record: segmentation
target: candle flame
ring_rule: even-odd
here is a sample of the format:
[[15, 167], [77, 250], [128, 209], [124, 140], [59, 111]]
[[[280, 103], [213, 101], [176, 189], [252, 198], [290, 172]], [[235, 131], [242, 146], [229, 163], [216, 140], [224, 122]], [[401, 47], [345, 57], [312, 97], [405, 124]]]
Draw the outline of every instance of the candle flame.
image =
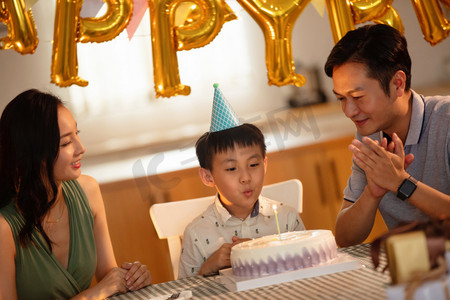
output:
[[277, 205], [275, 204], [272, 205], [273, 210], [277, 211], [275, 210], [277, 210]]

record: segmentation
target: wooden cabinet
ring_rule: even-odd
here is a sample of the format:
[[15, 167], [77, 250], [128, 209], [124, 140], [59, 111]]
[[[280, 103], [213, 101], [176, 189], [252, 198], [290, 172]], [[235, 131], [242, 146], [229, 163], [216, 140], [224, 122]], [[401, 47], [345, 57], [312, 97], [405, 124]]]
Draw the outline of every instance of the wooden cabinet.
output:
[[307, 229], [328, 229], [334, 231], [335, 221], [343, 199], [342, 194], [351, 171], [351, 153], [346, 149], [352, 138], [350, 137], [275, 153], [269, 155], [269, 167], [266, 178], [271, 181], [279, 181], [291, 178], [297, 178], [302, 182], [304, 190], [303, 197], [303, 210], [301, 217]]
[[104, 201], [110, 235], [117, 263], [139, 261], [147, 265], [152, 274], [153, 282], [156, 283], [167, 281], [171, 279], [170, 260], [168, 253], [167, 242], [159, 239], [149, 216], [149, 209], [153, 199], [163, 198], [161, 191], [154, 190], [150, 190], [149, 186], [145, 186], [142, 181], [126, 180], [126, 181], [104, 184], [100, 185]]
[[332, 229], [334, 226], [335, 210], [334, 206], [331, 206], [327, 198], [325, 188], [326, 190], [328, 185], [324, 178], [325, 174], [322, 170], [322, 164], [323, 154], [313, 149], [303, 149], [301, 154], [296, 151], [284, 151], [270, 154], [268, 158], [268, 167], [265, 184], [268, 184], [273, 182], [286, 180], [292, 178], [297, 178], [302, 182], [303, 188], [303, 210], [301, 217], [307, 229]]
[[[152, 273], [154, 283], [167, 281], [172, 279], [167, 244], [166, 240], [159, 240], [149, 216], [149, 208], [154, 203], [180, 200], [211, 195], [215, 193], [214, 189], [204, 186], [198, 176], [198, 168], [184, 170], [101, 185], [107, 215], [111, 238], [118, 263], [129, 261], [139, 260], [148, 266]], [[335, 221], [343, 200], [342, 194], [351, 171], [351, 153], [347, 149], [353, 137], [346, 137], [268, 154], [268, 166], [264, 184], [269, 184], [297, 177], [302, 182], [304, 190], [302, 219], [307, 229], [328, 229], [334, 231]], [[373, 230], [367, 241], [369, 241], [383, 233], [387, 229], [379, 215]]]

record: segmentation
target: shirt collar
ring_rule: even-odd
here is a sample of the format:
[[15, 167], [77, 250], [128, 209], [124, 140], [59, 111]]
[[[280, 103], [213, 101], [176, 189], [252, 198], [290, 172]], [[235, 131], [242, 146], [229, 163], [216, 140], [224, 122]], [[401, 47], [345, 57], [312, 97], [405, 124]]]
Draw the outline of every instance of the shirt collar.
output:
[[423, 97], [412, 90], [412, 110], [408, 133], [406, 138], [405, 145], [410, 145], [417, 144], [419, 141], [424, 119], [424, 114], [425, 106]]
[[[225, 207], [221, 201], [218, 193], [215, 198], [215, 206], [218, 213], [224, 224], [228, 219], [229, 219], [233, 217], [230, 213]], [[267, 203], [266, 199], [264, 197], [260, 196], [258, 200], [255, 203], [252, 211], [250, 215], [251, 218], [257, 217], [260, 212], [263, 211], [267, 211], [266, 206], [270, 206]], [[266, 215], [265, 213], [262, 214]]]
[[[410, 122], [408, 132], [404, 146], [409, 145], [417, 144], [419, 141], [423, 123], [424, 115], [424, 106], [425, 106], [423, 98], [418, 94], [411, 89], [412, 95], [412, 109]], [[380, 141], [383, 137], [387, 138], [388, 144], [393, 140], [389, 135], [382, 131], [380, 137]]]

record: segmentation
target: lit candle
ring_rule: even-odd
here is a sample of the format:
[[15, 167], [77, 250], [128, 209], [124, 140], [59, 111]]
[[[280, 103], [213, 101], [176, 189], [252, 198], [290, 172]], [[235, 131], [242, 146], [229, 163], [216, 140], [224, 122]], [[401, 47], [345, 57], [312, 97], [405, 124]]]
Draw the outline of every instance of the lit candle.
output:
[[279, 224], [277, 214], [277, 206], [276, 204], [272, 204], [274, 205], [272, 206], [274, 211], [276, 221], [278, 233], [279, 239], [280, 241], [281, 239]]

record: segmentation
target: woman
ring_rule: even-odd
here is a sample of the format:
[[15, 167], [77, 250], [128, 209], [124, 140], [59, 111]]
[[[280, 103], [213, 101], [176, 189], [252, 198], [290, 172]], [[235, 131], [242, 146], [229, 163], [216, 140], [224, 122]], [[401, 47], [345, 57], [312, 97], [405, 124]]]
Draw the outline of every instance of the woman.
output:
[[[0, 120], [0, 299], [95, 299], [104, 298], [114, 294], [138, 289], [151, 283], [151, 276], [145, 265], [138, 263], [125, 263], [119, 268], [116, 263], [109, 235], [103, 201], [98, 184], [93, 178], [81, 174], [81, 159], [85, 149], [78, 136], [77, 124], [70, 112], [59, 99], [51, 95], [34, 90], [29, 90], [20, 94], [7, 105]], [[98, 283], [90, 288], [94, 273]]]

